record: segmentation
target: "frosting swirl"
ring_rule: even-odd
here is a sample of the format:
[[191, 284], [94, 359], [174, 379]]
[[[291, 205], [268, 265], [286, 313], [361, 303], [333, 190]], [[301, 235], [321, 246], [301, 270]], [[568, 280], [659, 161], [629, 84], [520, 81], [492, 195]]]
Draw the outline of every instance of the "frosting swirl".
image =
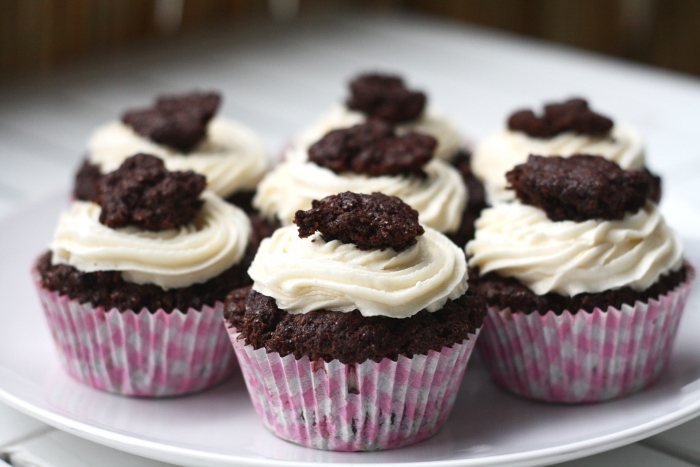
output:
[[[435, 151], [435, 157], [450, 161], [459, 150], [462, 142], [461, 136], [455, 127], [448, 118], [428, 108], [420, 118], [414, 121], [396, 125], [396, 131], [399, 136], [413, 131], [430, 135], [438, 139], [438, 145]], [[324, 115], [315, 123], [301, 133], [292, 145], [305, 151], [290, 151], [286, 156], [298, 161], [307, 159], [306, 150], [314, 143], [318, 141], [329, 132], [335, 129], [346, 128], [368, 121], [366, 115], [358, 111], [350, 110], [345, 106], [337, 105]]]
[[250, 221], [243, 211], [210, 192], [205, 190], [202, 195], [204, 203], [200, 211], [192, 222], [179, 228], [155, 232], [131, 226], [117, 229], [109, 228], [99, 222], [100, 206], [92, 202], [78, 201], [73, 203], [70, 210], [62, 215], [50, 247], [54, 264], [66, 264], [86, 273], [101, 271], [121, 271], [124, 281], [140, 284], [155, 284], [165, 289], [186, 287], [196, 283], [202, 283], [218, 275], [240, 261], [244, 255], [251, 229]]
[[665, 223], [656, 206], [650, 201], [636, 213], [628, 213], [624, 219], [611, 221], [589, 220], [582, 222], [566, 221], [552, 222], [541, 209], [514, 202], [499, 204], [483, 211], [476, 223], [476, 236], [467, 246], [467, 254], [473, 255], [469, 262], [470, 266], [478, 267], [482, 275], [493, 272], [503, 277], [513, 277], [539, 295], [553, 292], [569, 297], [585, 292], [594, 293], [628, 286], [637, 291], [645, 290], [667, 272], [678, 270], [683, 264], [681, 243], [678, 237]]
[[644, 167], [644, 152], [641, 136], [632, 126], [625, 124], [615, 124], [609, 136], [601, 137], [566, 132], [551, 138], [534, 138], [522, 132], [503, 130], [489, 136], [479, 143], [472, 156], [472, 169], [477, 177], [484, 183], [488, 200], [492, 204], [513, 199], [514, 193], [506, 189], [507, 183], [504, 175], [515, 166], [526, 162], [530, 154], [545, 156], [557, 155], [567, 157], [576, 154], [598, 155], [617, 163], [625, 170], [638, 170]]
[[154, 155], [162, 159], [169, 171], [192, 170], [207, 177], [208, 188], [222, 197], [226, 197], [238, 191], [253, 191], [267, 170], [269, 163], [264, 147], [255, 134], [243, 125], [228, 119], [216, 118], [209, 123], [207, 138], [190, 153], [182, 154], [166, 146], [161, 145], [139, 135], [126, 125], [120, 122], [109, 123], [97, 129], [88, 142], [89, 158], [90, 162], [99, 166], [103, 174], [116, 170], [126, 158], [140, 152]]
[[[467, 191], [459, 173], [447, 163], [438, 159], [433, 159], [424, 167], [427, 177], [391, 175], [371, 177], [363, 174], [347, 173], [339, 174], [310, 162], [301, 163], [290, 161], [279, 165], [263, 179], [259, 185], [253, 204], [257, 208], [270, 220], [277, 218], [285, 225], [291, 224], [296, 211], [310, 209], [313, 200], [346, 191], [368, 194], [376, 192], [398, 197], [418, 211], [420, 224], [448, 233], [456, 231], [460, 226], [467, 199]], [[295, 150], [307, 152], [299, 148]]]
[[296, 226], [288, 226], [277, 230], [271, 237], [263, 240], [248, 273], [254, 281], [253, 289], [275, 299], [278, 307], [294, 314], [323, 309], [346, 312], [358, 309], [363, 316], [384, 316], [396, 318], [408, 318], [424, 308], [431, 312], [441, 309], [448, 299], [457, 299], [468, 289], [466, 260], [462, 251], [443, 235], [427, 227], [416, 244], [399, 253], [390, 248], [384, 249], [360, 250], [353, 244], [345, 244], [337, 240], [326, 242], [319, 233], [303, 239], [299, 237]]

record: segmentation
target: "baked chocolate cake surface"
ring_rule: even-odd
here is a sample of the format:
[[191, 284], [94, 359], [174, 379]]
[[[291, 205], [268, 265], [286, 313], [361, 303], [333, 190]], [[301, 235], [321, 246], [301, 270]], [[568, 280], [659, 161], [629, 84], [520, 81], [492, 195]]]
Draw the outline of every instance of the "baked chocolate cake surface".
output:
[[293, 354], [298, 359], [306, 356], [311, 360], [323, 359], [327, 362], [337, 359], [346, 364], [361, 363], [369, 359], [378, 362], [385, 358], [397, 360], [399, 356], [425, 355], [431, 350], [437, 351], [463, 341], [480, 327], [486, 314], [485, 302], [471, 290], [455, 300], [446, 302], [443, 308], [435, 312], [421, 311], [411, 317], [402, 319], [378, 316], [364, 318], [357, 309], [347, 313], [321, 310], [300, 314], [292, 314], [278, 308], [274, 300], [247, 287], [230, 292], [225, 303], [225, 316], [228, 326], [235, 327], [247, 344], [257, 349], [265, 348], [267, 352], [277, 352], [282, 356]]
[[490, 273], [480, 278], [478, 269], [470, 268], [470, 290], [474, 290], [491, 306], [496, 306], [501, 309], [510, 308], [511, 310], [527, 314], [537, 312], [543, 315], [552, 310], [555, 314], [560, 314], [565, 310], [575, 313], [581, 310], [592, 312], [596, 307], [604, 311], [612, 306], [618, 309], [624, 304], [633, 305], [637, 301], [646, 302], [668, 293], [680, 285], [687, 279], [689, 272], [689, 266], [685, 264], [677, 271], [673, 271], [661, 276], [654, 284], [645, 290], [639, 291], [627, 287], [595, 293], [583, 293], [569, 297], [554, 293], [538, 295], [515, 279], [502, 277], [495, 273]]
[[101, 306], [108, 310], [115, 308], [122, 311], [129, 309], [139, 313], [145, 306], [151, 313], [161, 309], [169, 313], [176, 309], [185, 312], [190, 308], [201, 309], [203, 305], [214, 306], [217, 301], [223, 302], [229, 292], [233, 289], [253, 284], [247, 273], [257, 247], [249, 243], [244, 257], [240, 262], [217, 276], [203, 283], [192, 285], [188, 287], [165, 290], [154, 284], [137, 284], [124, 281], [120, 271], [107, 271], [84, 273], [69, 265], [52, 265], [50, 250], [42, 255], [35, 265], [40, 275], [42, 286], [49, 290], [57, 292], [81, 303], [91, 303], [95, 306]]

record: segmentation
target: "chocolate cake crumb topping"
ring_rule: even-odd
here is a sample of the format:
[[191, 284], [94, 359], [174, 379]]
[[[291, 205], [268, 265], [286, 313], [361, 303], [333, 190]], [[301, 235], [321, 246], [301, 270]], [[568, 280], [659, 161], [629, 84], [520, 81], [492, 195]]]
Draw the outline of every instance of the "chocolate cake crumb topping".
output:
[[426, 106], [426, 95], [422, 92], [407, 89], [403, 80], [397, 76], [373, 73], [361, 75], [350, 81], [350, 87], [351, 95], [346, 102], [348, 108], [362, 112], [371, 117], [379, 118], [394, 124], [415, 120], [420, 116]]
[[162, 160], [154, 156], [145, 154], [138, 154], [125, 160], [119, 169], [100, 178], [96, 185], [99, 203], [102, 209], [99, 221], [112, 228], [117, 228], [132, 225], [154, 231], [170, 229], [189, 223], [201, 208], [202, 202], [199, 198], [206, 185], [206, 178], [192, 171], [180, 172], [171, 172], [167, 171]]
[[431, 160], [438, 141], [431, 136], [411, 132], [402, 136], [396, 136], [391, 126], [379, 120], [369, 120], [368, 122], [345, 129], [333, 130], [309, 148], [309, 160], [320, 166], [328, 168], [337, 173], [341, 173], [350, 171], [371, 176], [410, 174], [424, 175], [423, 166]]
[[579, 98], [574, 98], [561, 103], [553, 103], [544, 106], [544, 113], [540, 118], [531, 110], [523, 110], [513, 113], [508, 120], [508, 129], [515, 131], [520, 131], [534, 137], [549, 138], [570, 130], [576, 133], [597, 136], [604, 136], [613, 128], [612, 120], [591, 110], [586, 100]]
[[354, 243], [360, 250], [392, 248], [396, 251], [401, 251], [416, 243], [416, 237], [424, 234], [424, 229], [418, 222], [418, 212], [397, 197], [376, 193], [370, 195], [346, 192], [326, 197], [321, 200], [314, 200], [309, 211], [296, 211], [294, 222], [299, 228], [299, 236], [304, 239], [319, 231], [326, 241], [338, 240], [344, 243]]
[[580, 222], [590, 219], [618, 220], [623, 218], [627, 212], [636, 212], [643, 207], [656, 186], [653, 176], [646, 171], [626, 171], [613, 162], [599, 156], [577, 155], [567, 158], [530, 155], [527, 163], [519, 165], [505, 175], [520, 202], [542, 208], [551, 220], [556, 221], [570, 220]]
[[486, 314], [486, 306], [482, 299], [470, 290], [457, 299], [446, 302], [442, 309], [434, 312], [422, 310], [411, 317], [403, 319], [379, 316], [365, 317], [357, 310], [347, 313], [324, 310], [313, 311], [301, 314], [292, 314], [278, 308], [274, 299], [261, 294], [248, 287], [232, 291], [226, 299], [224, 313], [228, 326], [235, 327], [247, 344], [256, 349], [265, 348], [267, 352], [278, 352], [281, 356], [294, 355], [297, 360], [305, 356], [312, 360], [340, 360], [343, 364], [361, 363], [369, 359], [378, 362], [385, 358], [396, 360], [401, 356], [427, 355], [430, 350], [438, 351], [470, 338], [482, 324]]
[[90, 161], [86, 158], [76, 174], [75, 179], [75, 183], [74, 194], [77, 200], [90, 201], [97, 203], [98, 199], [96, 184], [101, 179], [102, 175], [100, 168], [98, 165], [90, 163]]
[[193, 149], [205, 138], [207, 125], [217, 111], [221, 101], [221, 96], [217, 93], [194, 93], [172, 96], [163, 96], [156, 99], [153, 107], [129, 111], [123, 115], [122, 121], [140, 135], [148, 138], [157, 143], [171, 147], [185, 153], [189, 152]]

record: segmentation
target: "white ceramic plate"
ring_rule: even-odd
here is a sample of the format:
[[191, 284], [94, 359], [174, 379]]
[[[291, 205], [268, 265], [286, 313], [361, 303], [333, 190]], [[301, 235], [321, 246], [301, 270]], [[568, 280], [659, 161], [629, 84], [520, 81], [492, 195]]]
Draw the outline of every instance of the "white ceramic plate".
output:
[[[681, 423], [700, 413], [700, 293], [692, 294], [681, 325], [670, 367], [656, 385], [641, 393], [621, 400], [600, 404], [577, 406], [552, 405], [525, 400], [507, 394], [492, 384], [477, 357], [470, 363], [454, 410], [441, 432], [434, 438], [410, 447], [377, 453], [336, 453], [311, 450], [278, 439], [264, 429], [254, 412], [240, 375], [231, 382], [197, 395], [163, 400], [139, 400], [101, 393], [71, 380], [62, 371], [29, 276], [30, 264], [46, 247], [66, 197], [58, 196], [24, 210], [0, 223], [0, 400], [63, 430], [115, 448], [176, 464], [273, 466], [343, 464], [401, 464], [415, 466], [530, 465], [558, 462], [584, 456], [633, 442]], [[687, 256], [695, 265], [700, 265], [700, 241], [686, 241]]]

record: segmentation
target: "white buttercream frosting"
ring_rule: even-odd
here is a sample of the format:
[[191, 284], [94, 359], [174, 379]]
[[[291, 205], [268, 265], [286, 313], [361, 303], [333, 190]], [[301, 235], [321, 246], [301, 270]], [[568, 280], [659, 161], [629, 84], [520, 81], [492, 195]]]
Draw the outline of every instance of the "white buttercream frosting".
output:
[[139, 152], [155, 155], [163, 160], [167, 169], [171, 171], [191, 170], [206, 176], [209, 189], [221, 196], [226, 197], [238, 191], [253, 191], [267, 170], [270, 163], [260, 139], [250, 129], [232, 120], [216, 117], [208, 125], [206, 139], [189, 153], [183, 154], [174, 149], [154, 142], [138, 134], [121, 122], [112, 122], [97, 129], [88, 142], [89, 161], [99, 166], [103, 174], [118, 169], [125, 159]]
[[485, 186], [488, 201], [492, 204], [513, 199], [515, 197], [512, 191], [506, 189], [507, 185], [505, 174], [515, 166], [526, 162], [530, 154], [545, 156], [559, 156], [566, 157], [576, 154], [598, 155], [615, 162], [626, 170], [641, 170], [645, 164], [644, 150], [641, 136], [632, 126], [622, 123], [614, 126], [609, 136], [599, 137], [568, 132], [549, 138], [534, 138], [525, 133], [505, 129], [489, 136], [479, 143], [472, 156], [472, 170]]
[[345, 244], [337, 240], [327, 242], [317, 233], [307, 238], [299, 238], [297, 226], [288, 226], [277, 230], [271, 237], [263, 240], [248, 273], [254, 281], [253, 289], [275, 299], [278, 307], [290, 313], [302, 313], [322, 309], [345, 312], [357, 309], [365, 316], [384, 316], [396, 318], [408, 318], [424, 308], [431, 312], [441, 309], [447, 300], [453, 300], [464, 294], [468, 288], [466, 260], [463, 251], [443, 235], [428, 227], [414, 245], [401, 252], [390, 249], [359, 250], [354, 244]]
[[[347, 191], [368, 194], [379, 192], [400, 198], [419, 212], [420, 224], [448, 233], [456, 231], [460, 225], [467, 200], [467, 191], [459, 172], [447, 163], [438, 159], [433, 159], [424, 167], [427, 177], [396, 175], [389, 175], [372, 177], [351, 172], [340, 174], [311, 162], [300, 162], [289, 161], [279, 165], [263, 179], [259, 185], [253, 204], [257, 208], [270, 220], [277, 218], [285, 225], [292, 223], [296, 210], [309, 210], [313, 200]], [[295, 151], [303, 151], [300, 147]]]
[[[398, 124], [395, 131], [400, 135], [413, 131], [430, 135], [436, 138], [438, 143], [435, 153], [435, 157], [450, 161], [459, 150], [462, 144], [462, 137], [452, 122], [445, 116], [431, 109], [426, 109], [422, 115], [414, 121]], [[314, 143], [318, 141], [329, 132], [336, 129], [348, 128], [367, 121], [367, 116], [361, 112], [349, 109], [342, 105], [337, 105], [321, 117], [318, 121], [302, 132], [293, 142], [292, 146], [306, 150]], [[296, 151], [288, 153], [287, 157], [302, 158], [306, 160], [306, 151], [300, 152]]]
[[470, 266], [478, 267], [482, 275], [492, 272], [504, 277], [513, 277], [539, 295], [553, 292], [570, 297], [583, 292], [594, 293], [628, 286], [637, 291], [645, 290], [659, 279], [661, 275], [677, 270], [683, 265], [682, 245], [677, 235], [666, 224], [656, 206], [650, 201], [636, 213], [629, 213], [621, 220], [589, 220], [582, 222], [550, 220], [541, 209], [516, 202], [499, 204], [483, 211], [476, 223], [476, 238], [468, 243], [467, 252], [471, 255]]
[[205, 191], [202, 195], [204, 204], [192, 222], [179, 228], [155, 232], [132, 226], [114, 229], [99, 223], [100, 206], [92, 202], [77, 201], [73, 203], [70, 210], [61, 216], [51, 247], [53, 264], [66, 264], [86, 273], [101, 271], [121, 271], [124, 281], [140, 284], [155, 284], [165, 289], [186, 287], [196, 283], [202, 283], [218, 275], [239, 262], [245, 253], [251, 229], [250, 221], [244, 212], [211, 192]]

